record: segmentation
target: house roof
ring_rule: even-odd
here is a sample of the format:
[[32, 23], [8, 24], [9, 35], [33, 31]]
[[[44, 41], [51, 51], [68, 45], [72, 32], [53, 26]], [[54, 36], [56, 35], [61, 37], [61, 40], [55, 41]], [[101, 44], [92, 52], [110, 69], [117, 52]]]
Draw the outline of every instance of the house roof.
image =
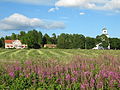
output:
[[11, 43], [16, 40], [5, 40], [5, 43]]
[[[17, 40], [5, 40], [5, 43], [11, 43]], [[21, 41], [20, 39], [19, 41]]]

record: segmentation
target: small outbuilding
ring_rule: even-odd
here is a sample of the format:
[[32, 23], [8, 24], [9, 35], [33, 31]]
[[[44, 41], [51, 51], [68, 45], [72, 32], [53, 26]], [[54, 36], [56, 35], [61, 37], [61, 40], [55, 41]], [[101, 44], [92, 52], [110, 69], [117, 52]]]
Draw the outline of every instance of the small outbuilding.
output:
[[58, 47], [54, 44], [46, 44], [45, 43], [44, 48], [55, 48]]

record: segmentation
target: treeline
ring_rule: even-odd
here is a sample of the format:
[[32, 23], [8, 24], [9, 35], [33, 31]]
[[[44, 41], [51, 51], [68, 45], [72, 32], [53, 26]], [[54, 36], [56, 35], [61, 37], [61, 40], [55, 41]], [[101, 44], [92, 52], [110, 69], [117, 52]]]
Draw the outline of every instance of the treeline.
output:
[[26, 33], [25, 31], [20, 31], [20, 33], [18, 34], [12, 33], [12, 35], [11, 36], [1, 37], [0, 40], [0, 47], [4, 48], [4, 40], [13, 40], [20, 39], [23, 44], [27, 44], [28, 46], [28, 48], [34, 48], [36, 49], [44, 47], [45, 44], [56, 44], [57, 46], [57, 48], [68, 49], [91, 49], [97, 45], [95, 44], [97, 44], [101, 43], [101, 47], [102, 46], [105, 48], [107, 48], [109, 44], [112, 50], [113, 49], [120, 49], [120, 39], [118, 38], [107, 38], [106, 35], [102, 35], [95, 37], [97, 38], [87, 37], [83, 36], [85, 35], [79, 34], [67, 34], [63, 33], [57, 36], [54, 32], [52, 35], [52, 36], [47, 35], [49, 34], [44, 34], [44, 35], [39, 31], [35, 30], [31, 30]]

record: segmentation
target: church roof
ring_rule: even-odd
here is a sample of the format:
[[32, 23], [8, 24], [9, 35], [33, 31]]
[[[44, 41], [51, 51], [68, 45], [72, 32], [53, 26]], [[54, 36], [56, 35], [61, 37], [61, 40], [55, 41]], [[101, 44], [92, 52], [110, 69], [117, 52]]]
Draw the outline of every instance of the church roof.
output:
[[103, 28], [102, 30], [107, 30], [107, 28]]

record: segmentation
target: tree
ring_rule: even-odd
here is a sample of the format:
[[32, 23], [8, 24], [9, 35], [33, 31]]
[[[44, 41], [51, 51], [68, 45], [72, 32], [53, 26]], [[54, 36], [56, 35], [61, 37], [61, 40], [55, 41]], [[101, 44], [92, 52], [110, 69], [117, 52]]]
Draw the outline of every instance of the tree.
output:
[[46, 33], [43, 37], [43, 41], [42, 39], [43, 45], [46, 44], [52, 44], [50, 36], [47, 34]]
[[12, 40], [16, 40], [17, 39], [17, 35], [14, 33], [12, 33], [11, 38]]
[[96, 46], [95, 41], [95, 39], [90, 37], [86, 37], [85, 42], [85, 48], [87, 49], [91, 49], [95, 47]]
[[64, 33], [63, 33], [58, 36], [58, 40], [57, 43], [58, 41], [57, 46], [59, 48], [63, 48], [63, 49], [67, 48], [66, 45], [66, 39], [65, 41], [66, 37], [66, 34]]
[[52, 44], [57, 44], [57, 37], [55, 33], [53, 33], [51, 39]]
[[26, 35], [25, 31], [20, 31], [20, 37], [22, 37]]
[[78, 34], [72, 34], [74, 35], [70, 34], [66, 34], [62, 33], [59, 37], [58, 35], [58, 40], [57, 47], [60, 48], [70, 49], [73, 48], [79, 48], [84, 49], [85, 47], [85, 39], [84, 35]]
[[0, 38], [0, 47], [2, 47], [3, 46], [2, 41]]
[[7, 36], [6, 35], [5, 40], [11, 40], [11, 36]]
[[84, 49], [85, 47], [85, 39], [84, 35], [80, 34], [73, 34], [72, 37], [72, 48], [79, 48]]
[[29, 48], [34, 48], [36, 46], [34, 45], [39, 45], [38, 42], [38, 32], [35, 30], [31, 30], [33, 31], [28, 31], [27, 35], [26, 36], [27, 44]]
[[2, 37], [1, 36], [0, 43], [0, 47], [4, 48], [5, 44], [4, 40], [6, 40]]
[[111, 49], [120, 49], [120, 39], [116, 38], [110, 38], [110, 45]]
[[38, 44], [41, 45], [42, 45], [42, 37], [43, 37], [41, 32], [39, 30], [38, 35]]

